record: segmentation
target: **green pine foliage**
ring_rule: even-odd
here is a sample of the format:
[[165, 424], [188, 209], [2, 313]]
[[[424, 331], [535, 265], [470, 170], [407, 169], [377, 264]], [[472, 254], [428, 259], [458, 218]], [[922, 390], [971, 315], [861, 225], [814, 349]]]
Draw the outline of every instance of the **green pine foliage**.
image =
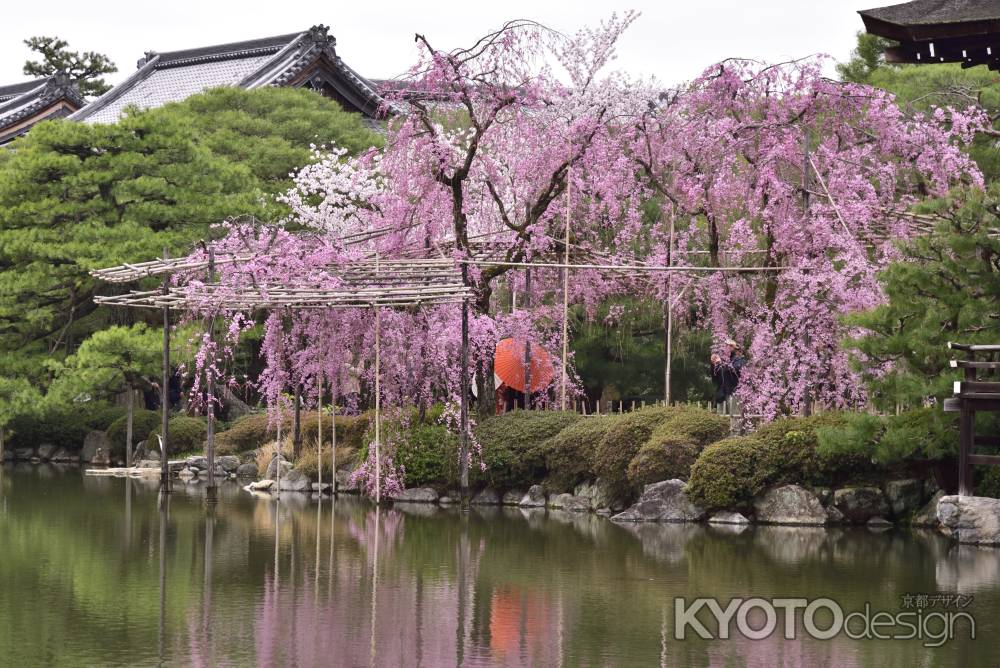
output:
[[917, 236], [903, 247], [904, 260], [890, 265], [881, 276], [887, 300], [885, 304], [870, 311], [848, 317], [848, 323], [861, 329], [862, 335], [846, 342], [856, 356], [861, 369], [885, 367], [885, 372], [865, 374], [873, 404], [887, 411], [894, 410], [897, 404], [913, 407], [922, 405], [927, 398], [942, 399], [952, 394], [952, 382], [958, 379], [958, 372], [949, 368], [948, 362], [955, 354], [946, 348], [949, 341], [968, 343], [995, 343], [1000, 340], [1000, 314], [995, 306], [1000, 302], [1000, 239], [990, 236], [989, 231], [1000, 225], [999, 192], [995, 186], [986, 193], [971, 189], [959, 191], [949, 198], [926, 203], [923, 209], [943, 218], [932, 234]]

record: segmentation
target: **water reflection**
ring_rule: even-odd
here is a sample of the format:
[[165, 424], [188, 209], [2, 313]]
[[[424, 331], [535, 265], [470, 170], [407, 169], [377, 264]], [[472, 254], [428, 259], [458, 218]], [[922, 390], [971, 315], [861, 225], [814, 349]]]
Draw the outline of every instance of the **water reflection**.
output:
[[312, 499], [300, 494], [258, 500], [232, 485], [219, 486], [219, 504], [207, 503], [204, 485], [177, 484], [172, 495], [159, 497], [155, 481], [83, 478], [73, 469], [8, 466], [0, 475], [0, 493], [7, 509], [0, 518], [0, 651], [10, 665], [508, 666], [753, 665], [847, 666], [978, 665], [992, 660], [991, 641], [958, 641], [934, 651], [913, 642], [779, 640], [677, 641], [673, 635], [673, 598], [679, 596], [834, 597], [849, 609], [872, 606], [896, 612], [905, 593], [974, 593], [979, 638], [994, 637], [1000, 587], [1000, 552], [954, 545], [932, 533], [750, 527], [735, 533], [726, 528], [683, 525], [616, 525], [593, 515], [502, 508], [459, 510], [413, 505], [377, 509], [355, 498]]

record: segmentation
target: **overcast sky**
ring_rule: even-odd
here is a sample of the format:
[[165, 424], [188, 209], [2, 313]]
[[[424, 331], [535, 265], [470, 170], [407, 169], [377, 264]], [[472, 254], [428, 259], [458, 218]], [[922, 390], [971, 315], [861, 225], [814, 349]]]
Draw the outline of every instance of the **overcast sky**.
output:
[[637, 9], [642, 15], [621, 40], [616, 68], [637, 75], [655, 75], [662, 83], [673, 84], [693, 78], [708, 65], [728, 57], [748, 57], [772, 62], [824, 52], [841, 61], [847, 58], [862, 23], [855, 11], [892, 1], [855, 3], [851, 0], [692, 0], [641, 0], [601, 2], [585, 0], [479, 0], [453, 1], [379, 0], [339, 2], [313, 0], [173, 1], [128, 0], [90, 1], [48, 0], [41, 2], [9, 2], [0, 25], [0, 85], [25, 80], [21, 69], [29, 53], [21, 41], [33, 35], [56, 35], [69, 41], [73, 49], [103, 51], [119, 66], [119, 73], [108, 78], [113, 84], [134, 70], [136, 61], [146, 50], [167, 51], [301, 31], [316, 23], [328, 24], [338, 41], [338, 52], [345, 61], [368, 78], [388, 78], [403, 73], [415, 58], [414, 32], [422, 32], [439, 48], [463, 46], [511, 18], [530, 18], [565, 32], [596, 22], [616, 10]]

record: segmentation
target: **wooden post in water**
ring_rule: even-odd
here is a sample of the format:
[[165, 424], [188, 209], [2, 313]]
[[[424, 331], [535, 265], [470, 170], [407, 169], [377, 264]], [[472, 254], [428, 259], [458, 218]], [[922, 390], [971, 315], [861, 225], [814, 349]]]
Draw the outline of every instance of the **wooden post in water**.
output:
[[318, 492], [321, 498], [323, 492], [322, 461], [322, 408], [323, 392], [322, 371], [317, 378], [317, 458]]
[[296, 382], [293, 399], [294, 403], [293, 414], [293, 459], [297, 462], [301, 454], [302, 439], [301, 428], [301, 383]]
[[[206, 451], [208, 467], [207, 499], [211, 502], [216, 501], [215, 458], [215, 386], [214, 371], [215, 353], [214, 348], [210, 348], [213, 354], [212, 363], [206, 375], [207, 411]], [[209, 247], [208, 252], [209, 261], [208, 270], [208, 280], [210, 284], [214, 282], [215, 264], [214, 248]], [[209, 339], [210, 343], [214, 342], [214, 314], [209, 320]]]
[[567, 406], [567, 392], [568, 372], [567, 368], [568, 350], [568, 298], [569, 276], [569, 256], [571, 209], [571, 179], [572, 173], [571, 166], [567, 166], [567, 184], [564, 261], [565, 266], [563, 270], [563, 290], [562, 373], [561, 396], [561, 409], [566, 412]]
[[[380, 411], [381, 407], [380, 388], [380, 332], [381, 328], [380, 311], [379, 307], [375, 305], [375, 444], [376, 502], [378, 505], [381, 500], [381, 472], [380, 449]], [[376, 275], [378, 272], [378, 257], [376, 254]]]
[[[171, 482], [169, 464], [169, 423], [170, 393], [169, 389], [170, 373], [170, 311], [168, 306], [163, 306], [162, 382], [161, 391], [161, 471], [160, 492], [164, 494], [170, 493]], [[162, 291], [164, 295], [169, 294], [169, 282], [170, 274], [165, 274], [163, 281]], [[168, 253], [164, 247], [163, 259], [168, 259]]]
[[[467, 296], [462, 302], [461, 344], [460, 413], [460, 437], [459, 441], [460, 457], [460, 485], [461, 507], [466, 510], [469, 506], [469, 445], [468, 440], [469, 430], [469, 306]], [[468, 285], [468, 273], [467, 264], [463, 263], [461, 269], [463, 285]]]
[[[133, 466], [133, 427], [134, 405], [134, 398], [135, 390], [129, 382], [127, 392], [126, 434], [126, 466], [130, 468]], [[0, 452], [0, 461], [2, 461], [2, 452]]]
[[[668, 271], [666, 277], [666, 298], [664, 302], [665, 337], [665, 402], [668, 406], [672, 400], [671, 391], [672, 342], [672, 314], [673, 310], [672, 291], [672, 272]], [[672, 266], [675, 224], [673, 208], [671, 207], [668, 241], [667, 262], [668, 268]]]
[[[525, 339], [524, 366], [525, 372], [524, 400], [526, 409], [531, 409], [531, 359], [530, 342], [531, 344], [530, 332], [527, 332]], [[526, 309], [530, 309], [531, 303], [531, 270], [529, 266], [525, 271], [525, 294], [524, 303]]]

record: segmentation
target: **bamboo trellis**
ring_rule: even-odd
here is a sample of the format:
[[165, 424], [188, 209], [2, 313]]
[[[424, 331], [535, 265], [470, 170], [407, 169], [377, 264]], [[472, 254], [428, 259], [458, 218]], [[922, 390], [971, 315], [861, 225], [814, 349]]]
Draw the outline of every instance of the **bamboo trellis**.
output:
[[[313, 280], [283, 285], [226, 286], [212, 282], [209, 270], [209, 282], [185, 286], [170, 286], [169, 276], [213, 269], [219, 265], [254, 261], [261, 256], [210, 253], [205, 260], [160, 258], [149, 262], [122, 265], [93, 271], [92, 276], [108, 282], [125, 283], [155, 276], [163, 277], [163, 287], [157, 290], [131, 291], [126, 294], [94, 297], [97, 304], [126, 307], [161, 309], [164, 314], [164, 398], [169, 370], [169, 315], [171, 310], [220, 312], [265, 309], [297, 310], [306, 309], [373, 308], [376, 318], [376, 400], [375, 419], [376, 503], [381, 501], [379, 441], [380, 407], [379, 395], [381, 343], [378, 334], [379, 316], [381, 307], [416, 307], [452, 304], [462, 304], [462, 347], [463, 389], [468, 384], [468, 301], [475, 296], [468, 284], [465, 267], [448, 258], [382, 260], [378, 257], [326, 268], [329, 286]], [[463, 390], [461, 400], [462, 425], [460, 437], [463, 501], [468, 499], [468, 392]], [[165, 431], [161, 454], [163, 463], [161, 489], [168, 493], [170, 484], [167, 462], [169, 446]], [[335, 424], [331, 419], [333, 472], [335, 485], [336, 444]], [[207, 447], [210, 461], [214, 461], [214, 433], [210, 432]], [[164, 399], [164, 417], [169, 407]], [[317, 446], [322, 457], [322, 441]]]

